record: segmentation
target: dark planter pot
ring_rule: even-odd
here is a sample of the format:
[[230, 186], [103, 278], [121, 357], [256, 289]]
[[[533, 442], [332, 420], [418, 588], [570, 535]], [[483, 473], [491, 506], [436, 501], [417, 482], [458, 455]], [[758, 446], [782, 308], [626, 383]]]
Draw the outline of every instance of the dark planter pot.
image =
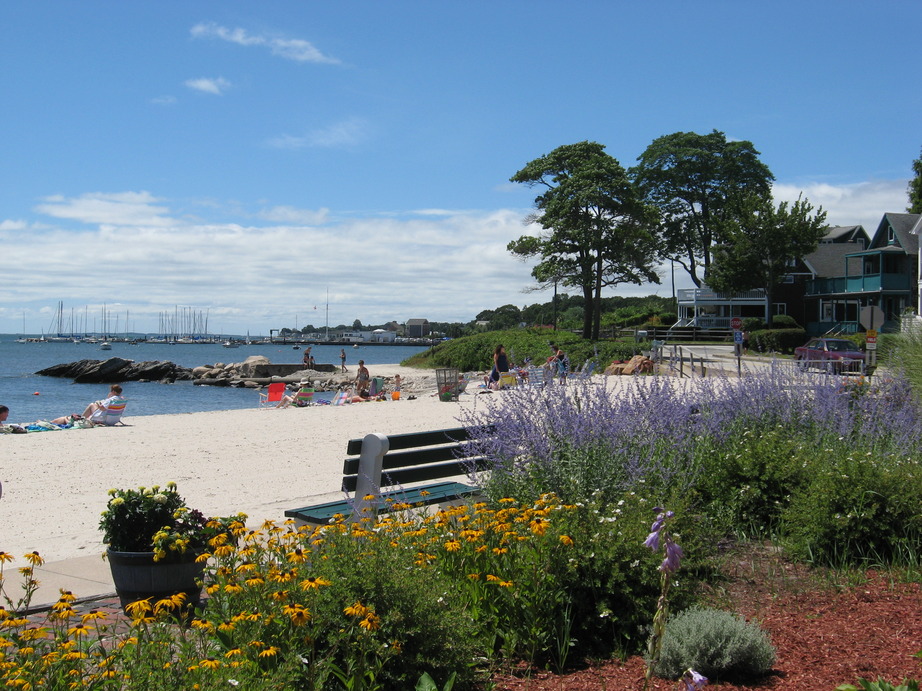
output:
[[154, 562], [154, 552], [120, 552], [109, 549], [108, 558], [115, 588], [124, 610], [131, 603], [150, 598], [153, 602], [168, 598], [178, 593], [185, 593], [187, 604], [192, 607], [199, 606], [202, 588], [196, 581], [201, 581], [205, 564], [195, 562], [196, 555], [188, 555], [188, 560], [180, 562]]

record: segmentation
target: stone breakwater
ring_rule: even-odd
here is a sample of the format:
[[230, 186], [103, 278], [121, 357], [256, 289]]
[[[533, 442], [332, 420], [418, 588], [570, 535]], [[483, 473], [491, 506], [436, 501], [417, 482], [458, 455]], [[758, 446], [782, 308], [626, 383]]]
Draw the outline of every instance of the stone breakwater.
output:
[[168, 383], [180, 380], [189, 380], [193, 378], [191, 370], [171, 362], [153, 361], [138, 362], [121, 358], [114, 357], [103, 361], [97, 360], [84, 360], [51, 366], [37, 372], [38, 375], [73, 379], [75, 383], [116, 383], [128, 381], [157, 381]]
[[[39, 375], [74, 379], [74, 383], [97, 383], [108, 384], [132, 381], [170, 383], [183, 380], [191, 380], [195, 385], [258, 388], [274, 382], [284, 382], [293, 386], [308, 382], [318, 391], [331, 391], [346, 388], [351, 385], [355, 377], [355, 372], [342, 373], [333, 365], [318, 365], [313, 369], [304, 369], [301, 365], [273, 364], [264, 356], [254, 355], [241, 362], [208, 364], [190, 369], [168, 361], [149, 361], [137, 363], [131, 360], [115, 357], [104, 360], [84, 360], [52, 366], [35, 373]], [[404, 377], [403, 390], [409, 392], [422, 392], [434, 388], [434, 375], [426, 373]], [[391, 376], [384, 376], [386, 383], [391, 384]]]

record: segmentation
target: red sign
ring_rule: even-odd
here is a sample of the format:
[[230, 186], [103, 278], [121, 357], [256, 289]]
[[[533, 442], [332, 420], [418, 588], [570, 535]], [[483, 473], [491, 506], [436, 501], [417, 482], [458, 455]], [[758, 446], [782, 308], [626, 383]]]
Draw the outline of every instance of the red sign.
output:
[[742, 325], [742, 319], [739, 317], [733, 317], [730, 321], [730, 325], [732, 329], [737, 330], [741, 329]]

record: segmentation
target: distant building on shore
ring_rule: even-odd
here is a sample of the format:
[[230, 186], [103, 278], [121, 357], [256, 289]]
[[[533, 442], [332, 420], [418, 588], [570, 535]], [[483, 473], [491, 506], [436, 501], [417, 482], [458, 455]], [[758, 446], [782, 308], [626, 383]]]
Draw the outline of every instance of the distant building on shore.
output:
[[429, 336], [431, 332], [429, 323], [427, 319], [409, 319], [406, 324], [406, 336], [409, 338], [424, 338]]

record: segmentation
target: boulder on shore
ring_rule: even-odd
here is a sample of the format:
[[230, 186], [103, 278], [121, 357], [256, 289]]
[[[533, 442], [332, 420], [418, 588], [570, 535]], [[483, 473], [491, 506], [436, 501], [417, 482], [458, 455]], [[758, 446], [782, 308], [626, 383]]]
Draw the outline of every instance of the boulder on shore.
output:
[[67, 378], [73, 378], [74, 383], [116, 383], [128, 381], [159, 381], [170, 382], [180, 380], [192, 380], [192, 370], [167, 361], [147, 361], [138, 363], [122, 358], [114, 357], [103, 361], [97, 360], [84, 360], [56, 365], [37, 371], [37, 375]]

